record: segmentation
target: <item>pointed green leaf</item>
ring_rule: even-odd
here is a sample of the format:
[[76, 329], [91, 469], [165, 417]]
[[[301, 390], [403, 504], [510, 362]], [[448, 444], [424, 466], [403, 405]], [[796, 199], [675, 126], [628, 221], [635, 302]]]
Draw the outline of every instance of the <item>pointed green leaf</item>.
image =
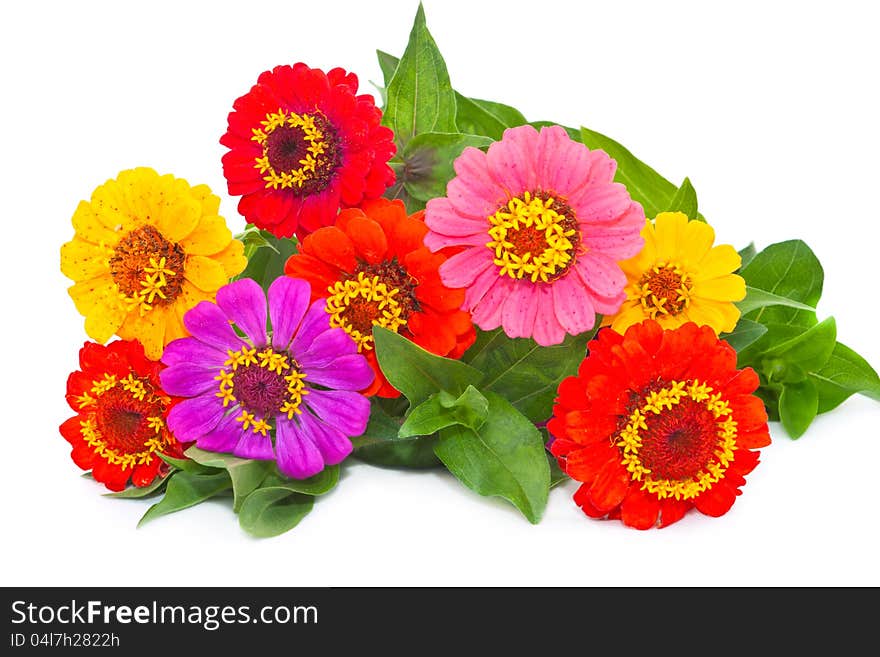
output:
[[729, 343], [738, 352], [753, 343], [769, 330], [764, 325], [745, 319], [740, 319], [732, 332], [718, 336]]
[[193, 460], [186, 458], [176, 458], [169, 455], [158, 452], [156, 454], [166, 463], [176, 469], [194, 474], [217, 474], [217, 468], [213, 467], [208, 467]]
[[802, 381], [784, 384], [779, 400], [779, 411], [780, 419], [786, 431], [791, 438], [796, 439], [803, 435], [817, 414], [818, 408], [818, 393], [812, 381], [807, 379]]
[[446, 427], [458, 424], [477, 430], [485, 421], [488, 411], [488, 401], [477, 389], [470, 385], [458, 398], [444, 391], [440, 391], [421, 404], [412, 409], [399, 431], [399, 438], [430, 435]]
[[158, 476], [148, 485], [143, 487], [131, 486], [121, 491], [102, 494], [103, 496], [121, 499], [139, 499], [149, 497], [161, 493], [165, 488], [172, 473], [162, 477]]
[[499, 117], [485, 107], [470, 99], [456, 92], [456, 121], [458, 130], [463, 133], [478, 135], [482, 135], [494, 140], [501, 140], [504, 130], [511, 126], [507, 124]]
[[161, 500], [149, 508], [138, 523], [138, 527], [158, 517], [194, 506], [230, 489], [232, 484], [229, 475], [224, 471], [214, 474], [195, 474], [190, 472], [180, 471], [170, 476], [164, 496]]
[[552, 489], [558, 485], [570, 480], [570, 478], [559, 466], [557, 459], [548, 452], [547, 454], [549, 469], [550, 467], [550, 488]]
[[314, 505], [314, 497], [307, 495], [292, 493], [282, 489], [258, 489], [246, 497], [238, 514], [241, 528], [248, 533], [257, 538], [265, 538], [277, 536], [294, 528], [312, 509]]
[[486, 137], [468, 134], [448, 133], [431, 133], [418, 134], [405, 145], [402, 156], [403, 161], [396, 165], [397, 183], [402, 184], [411, 197], [423, 202], [446, 194], [446, 185], [455, 175], [453, 163], [466, 147], [486, 148], [492, 140]]
[[652, 218], [669, 207], [677, 191], [676, 187], [652, 168], [637, 158], [622, 145], [606, 136], [581, 126], [580, 139], [589, 149], [601, 149], [617, 162], [615, 180], [624, 184], [633, 199], [642, 205], [647, 217]]
[[419, 405], [436, 392], [444, 390], [457, 396], [462, 394], [469, 385], [478, 385], [483, 376], [481, 372], [460, 361], [436, 356], [394, 332], [382, 327], [374, 326], [373, 332], [376, 354], [380, 367], [391, 384], [405, 395], [413, 407]]
[[810, 373], [810, 378], [816, 387], [818, 395], [818, 413], [825, 413], [835, 408], [852, 395], [858, 393], [880, 401], [880, 378], [877, 373], [867, 361], [857, 353], [838, 341], [835, 346], [828, 361], [819, 369]]
[[769, 292], [760, 288], [746, 285], [746, 296], [742, 301], [734, 303], [744, 316], [754, 310], [768, 306], [779, 305], [811, 312], [815, 312], [815, 308], [795, 300]]
[[748, 265], [755, 256], [757, 252], [754, 242], [750, 242], [748, 245], [738, 252], [741, 258], [740, 270]]
[[245, 497], [258, 487], [273, 467], [273, 461], [244, 459], [228, 454], [209, 452], [193, 446], [186, 450], [185, 455], [194, 461], [205, 466], [224, 469], [229, 473], [232, 482], [234, 497], [233, 510], [237, 513]]
[[309, 478], [300, 480], [287, 477], [274, 468], [266, 477], [259, 486], [259, 490], [270, 489], [282, 489], [289, 492], [315, 496], [325, 494], [334, 488], [338, 483], [340, 469], [338, 465], [325, 466], [322, 471]]
[[687, 176], [671, 199], [668, 209], [671, 212], [681, 212], [691, 219], [703, 220], [698, 214], [698, 203], [695, 190]]
[[442, 430], [435, 446], [435, 453], [454, 476], [481, 496], [501, 496], [517, 507], [531, 523], [539, 522], [546, 506], [550, 483], [550, 471], [541, 434], [532, 423], [499, 395], [490, 392], [485, 394], [489, 404], [487, 420], [478, 431], [459, 425], [452, 426]]
[[507, 337], [500, 328], [489, 332], [478, 331], [478, 339], [462, 359], [484, 374], [479, 386], [482, 391], [493, 391], [502, 395], [529, 419], [536, 423], [544, 421], [551, 415], [553, 401], [559, 384], [565, 377], [575, 374], [580, 363], [586, 355], [586, 345], [595, 333], [595, 329], [576, 336], [567, 335], [562, 343], [547, 347], [540, 346], [532, 339]]
[[424, 10], [420, 3], [410, 35], [408, 44], [394, 74], [387, 87], [387, 101], [381, 123], [393, 130], [398, 144], [403, 145], [416, 135], [427, 132], [456, 132], [455, 113], [456, 109], [455, 98], [445, 63], [426, 25]]
[[433, 451], [437, 436], [425, 436], [423, 437], [397, 440], [393, 442], [384, 442], [367, 444], [357, 448], [353, 455], [361, 461], [382, 467], [410, 469], [426, 469], [440, 467], [442, 464]]
[[805, 377], [807, 372], [821, 369], [828, 362], [836, 344], [836, 323], [833, 317], [830, 317], [793, 338], [778, 343], [765, 352], [765, 359], [781, 358], [790, 364], [802, 369]]
[[399, 58], [378, 49], [376, 51], [377, 57], [383, 77], [383, 83], [386, 88], [390, 82], [399, 64]]

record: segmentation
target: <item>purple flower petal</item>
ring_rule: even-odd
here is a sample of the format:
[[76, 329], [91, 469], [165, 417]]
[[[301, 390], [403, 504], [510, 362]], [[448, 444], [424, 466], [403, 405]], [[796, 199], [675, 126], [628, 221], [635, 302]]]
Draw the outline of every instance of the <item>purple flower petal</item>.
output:
[[236, 413], [234, 410], [222, 418], [214, 429], [207, 433], [197, 439], [196, 444], [199, 448], [210, 451], [225, 453], [231, 453], [241, 438], [244, 431], [241, 424], [235, 420]]
[[214, 378], [219, 370], [214, 368], [208, 369], [196, 367], [185, 363], [171, 366], [160, 372], [160, 381], [165, 392], [173, 396], [188, 397], [194, 397], [210, 390], [217, 391], [218, 383]]
[[269, 312], [272, 328], [272, 346], [278, 350], [286, 350], [290, 343], [307, 309], [310, 296], [310, 286], [306, 281], [285, 276], [280, 276], [273, 281], [268, 290], [268, 298]]
[[[276, 424], [276, 443], [277, 461], [279, 469], [286, 476], [297, 479], [303, 479], [315, 475], [324, 468], [324, 460], [320, 451], [308, 432], [292, 420], [288, 420], [285, 416], [278, 416]], [[297, 417], [300, 421], [310, 413], [306, 412]]]
[[268, 433], [266, 435], [247, 429], [240, 434], [240, 438], [232, 453], [242, 458], [266, 460], [270, 460], [274, 459], [274, 454], [271, 437]]
[[317, 448], [322, 456], [325, 463], [329, 465], [334, 465], [343, 461], [351, 452], [353, 448], [351, 441], [342, 431], [321, 421], [309, 412], [305, 412], [297, 417], [301, 430]]
[[370, 412], [370, 401], [358, 392], [338, 390], [320, 390], [312, 389], [304, 398], [304, 404], [314, 412], [320, 420], [327, 422], [349, 436], [357, 436], [363, 433], [368, 423]]
[[186, 442], [195, 441], [216, 426], [224, 414], [224, 410], [221, 400], [212, 393], [206, 393], [197, 397], [184, 400], [173, 406], [168, 415], [167, 420], [168, 427], [180, 442]]
[[348, 333], [343, 328], [330, 328], [317, 335], [306, 352], [299, 352], [296, 357], [297, 362], [304, 368], [315, 367], [325, 367], [332, 361], [340, 356], [357, 353], [357, 345]]
[[251, 340], [256, 347], [264, 347], [267, 343], [266, 326], [267, 320], [266, 297], [260, 285], [252, 279], [246, 278], [235, 281], [224, 286], [219, 289], [216, 296], [216, 303], [220, 308]]
[[191, 337], [187, 337], [174, 340], [165, 347], [161, 360], [165, 364], [171, 366], [181, 364], [188, 364], [207, 369], [220, 369], [227, 358], [227, 353]]
[[371, 384], [375, 376], [365, 357], [358, 354], [348, 354], [335, 359], [323, 367], [304, 369], [306, 375], [305, 384], [315, 384], [335, 389], [350, 390], [362, 390]]
[[227, 317], [221, 309], [213, 303], [208, 301], [201, 301], [184, 315], [183, 322], [192, 336], [207, 344], [223, 351], [230, 350], [236, 351], [249, 346], [236, 335]]
[[299, 361], [298, 355], [308, 351], [312, 343], [318, 335], [330, 328], [329, 321], [329, 315], [325, 312], [326, 299], [318, 299], [313, 302], [302, 321], [296, 334], [289, 348], [289, 352]]

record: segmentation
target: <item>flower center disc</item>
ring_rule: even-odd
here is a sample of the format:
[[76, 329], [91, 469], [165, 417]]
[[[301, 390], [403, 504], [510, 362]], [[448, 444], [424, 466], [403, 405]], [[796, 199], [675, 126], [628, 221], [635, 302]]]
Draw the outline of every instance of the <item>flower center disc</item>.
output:
[[287, 395], [287, 384], [281, 374], [255, 364], [251, 364], [237, 370], [235, 374], [235, 395], [237, 399], [245, 408], [254, 413], [264, 416], [278, 411]]
[[655, 417], [648, 417], [646, 421], [648, 428], [643, 434], [640, 458], [645, 468], [651, 470], [653, 476], [660, 479], [679, 480], [691, 479], [712, 460], [718, 441], [718, 432], [714, 416], [704, 405], [696, 402], [689, 398], [684, 398], [676, 405]]
[[563, 276], [574, 263], [580, 242], [580, 233], [573, 209], [562, 200], [544, 192], [526, 192], [520, 197], [515, 197], [488, 218], [491, 227], [488, 232], [492, 240], [485, 245], [494, 252], [494, 264], [499, 268], [498, 275], [517, 279], [528, 278], [533, 282], [549, 282]]
[[147, 417], [162, 414], [161, 408], [150, 408], [155, 405], [134, 399], [129, 392], [117, 387], [106, 392], [98, 398], [95, 413], [96, 428], [108, 448], [116, 452], [125, 453], [137, 453], [143, 450], [145, 442], [153, 436], [154, 432], [147, 422]]
[[260, 170], [268, 189], [289, 189], [298, 196], [304, 196], [323, 191], [330, 183], [333, 175], [341, 163], [341, 147], [336, 131], [322, 114], [299, 114], [280, 110], [266, 116], [261, 129], [255, 129], [252, 139], [262, 146], [262, 155], [256, 158], [254, 167]]
[[121, 238], [109, 260], [110, 273], [119, 290], [120, 294], [133, 308], [140, 307], [142, 313], [151, 310], [154, 304], [166, 305], [174, 301], [180, 293], [183, 285], [183, 272], [186, 254], [180, 246], [167, 240], [155, 227], [148, 225], [133, 230]]
[[653, 266], [640, 280], [637, 289], [637, 295], [645, 311], [652, 319], [656, 319], [658, 315], [669, 315], [674, 316], [682, 312], [689, 304], [689, 293], [693, 285], [688, 274], [675, 264], [666, 264]]
[[401, 265], [393, 260], [376, 265], [358, 265], [356, 276], [344, 281], [338, 281], [329, 287], [326, 311], [330, 316], [330, 326], [345, 329], [357, 343], [359, 352], [373, 348], [372, 326], [377, 325], [396, 332], [406, 324], [410, 313], [420, 309], [414, 293], [416, 283]]

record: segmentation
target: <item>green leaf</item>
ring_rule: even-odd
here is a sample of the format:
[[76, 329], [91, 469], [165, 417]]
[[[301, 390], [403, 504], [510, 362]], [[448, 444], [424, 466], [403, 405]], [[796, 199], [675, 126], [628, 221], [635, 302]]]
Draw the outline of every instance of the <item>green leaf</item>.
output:
[[217, 470], [215, 467], [207, 467], [197, 462], [187, 458], [183, 459], [179, 459], [159, 452], [155, 453], [166, 463], [176, 469], [194, 474], [216, 474]]
[[469, 98], [470, 101], [482, 110], [490, 114], [507, 127], [517, 127], [528, 123], [523, 114], [518, 110], [508, 105], [499, 102], [474, 98]]
[[399, 65], [399, 58], [378, 49], [376, 51], [377, 57], [383, 77], [383, 83], [386, 89]]
[[746, 288], [746, 296], [742, 301], [734, 303], [743, 315], [760, 308], [777, 305], [813, 312], [815, 312], [815, 308], [808, 305], [783, 296], [778, 295], [759, 288], [747, 285]]
[[390, 383], [398, 390], [402, 392], [414, 407], [422, 403], [435, 393], [444, 390], [457, 396], [462, 394], [469, 385], [478, 385], [482, 377], [481, 372], [460, 361], [434, 355], [394, 332], [382, 327], [374, 326], [373, 332], [376, 354], [380, 367]]
[[309, 478], [300, 480], [287, 477], [281, 473], [276, 468], [265, 477], [258, 490], [279, 489], [289, 492], [315, 496], [325, 494], [334, 488], [338, 483], [340, 469], [338, 465], [325, 466], [322, 471]]
[[487, 137], [469, 134], [427, 132], [415, 136], [404, 147], [402, 156], [403, 160], [394, 165], [397, 177], [396, 184], [402, 184], [409, 195], [413, 198], [423, 202], [446, 195], [446, 185], [455, 175], [453, 163], [466, 147], [486, 148], [493, 141]]
[[478, 338], [462, 359], [483, 374], [480, 390], [498, 392], [534, 423], [545, 421], [551, 414], [553, 402], [559, 384], [565, 377], [575, 374], [579, 365], [585, 356], [587, 342], [595, 333], [595, 329], [576, 336], [567, 335], [561, 344], [547, 347], [540, 346], [530, 338], [508, 338], [500, 328], [490, 332], [478, 331]]
[[412, 409], [399, 431], [399, 438], [430, 435], [444, 428], [457, 424], [478, 430], [485, 421], [488, 411], [488, 400], [470, 384], [458, 398], [445, 391], [437, 392], [427, 400]]
[[238, 514], [240, 527], [245, 531], [255, 537], [262, 538], [274, 537], [284, 533], [295, 527], [312, 509], [314, 505], [314, 497], [289, 492], [282, 489], [258, 489], [246, 497]]
[[242, 273], [234, 279], [250, 278], [258, 282], [266, 292], [270, 284], [278, 277], [284, 273], [284, 267], [287, 260], [296, 250], [297, 241], [287, 238], [277, 238], [267, 231], [259, 231], [261, 237], [265, 244], [255, 249], [248, 257], [248, 264]]
[[799, 382], [788, 383], [784, 385], [779, 400], [779, 415], [784, 428], [791, 438], [797, 439], [805, 432], [817, 414], [818, 408], [818, 393], [812, 381], [807, 379]]
[[732, 332], [720, 335], [719, 337], [727, 342], [738, 352], [756, 341], [768, 331], [767, 327], [761, 324], [745, 319], [740, 319]]
[[824, 274], [822, 267], [812, 250], [802, 240], [790, 240], [773, 244], [756, 254], [740, 273], [748, 286], [808, 306], [809, 309], [782, 306], [778, 304], [771, 306], [766, 305], [750, 312], [748, 318], [766, 325], [770, 323], [785, 324], [807, 327], [815, 325], [818, 321], [814, 310], [821, 296]]
[[765, 352], [764, 356], [765, 360], [780, 358], [788, 364], [790, 368], [797, 368], [798, 372], [795, 376], [789, 375], [786, 379], [793, 381], [806, 376], [807, 372], [821, 369], [828, 362], [836, 344], [836, 322], [832, 316], [822, 322], [788, 340], [777, 343]]
[[207, 500], [231, 488], [231, 481], [229, 475], [224, 471], [214, 474], [198, 474], [182, 471], [170, 475], [164, 497], [158, 502], [150, 507], [139, 521], [138, 527], [158, 517], [191, 507]]
[[411, 469], [426, 469], [439, 467], [443, 465], [434, 453], [434, 446], [436, 442], [436, 436], [426, 436], [418, 438], [398, 440], [393, 442], [377, 442], [357, 447], [354, 453], [354, 457], [364, 462], [381, 467]]
[[541, 434], [534, 425], [500, 395], [488, 392], [489, 411], [486, 421], [478, 431], [459, 425], [448, 427], [441, 431], [434, 449], [436, 454], [453, 475], [478, 494], [486, 496], [499, 496], [512, 502], [532, 524], [539, 522], [547, 503], [550, 481], [550, 471]]
[[259, 487], [273, 466], [273, 461], [244, 459], [228, 454], [209, 452], [193, 446], [186, 450], [185, 455], [194, 461], [204, 466], [225, 469], [231, 478], [234, 496], [233, 511], [238, 512], [245, 497]]
[[687, 176], [672, 198], [667, 211], [674, 212], [683, 212], [688, 218], [702, 220], [698, 212], [698, 203], [695, 190]]
[[748, 245], [738, 252], [741, 258], [740, 270], [748, 265], [755, 256], [757, 252], [754, 242], [750, 242]]
[[420, 2], [405, 51], [387, 87], [387, 101], [382, 120], [382, 124], [392, 129], [399, 145], [405, 144], [417, 134], [429, 132], [456, 132], [455, 114], [456, 108], [455, 96], [449, 78], [445, 63], [426, 25], [424, 10]]
[[167, 485], [168, 481], [173, 473], [170, 473], [163, 477], [158, 476], [148, 485], [143, 487], [131, 486], [121, 491], [102, 494], [102, 496], [123, 499], [139, 499], [149, 497], [161, 493]]
[[504, 130], [510, 127], [505, 121], [491, 111], [474, 100], [466, 97], [456, 91], [456, 119], [457, 127], [460, 132], [476, 135], [482, 135], [493, 140], [501, 140]]
[[676, 187], [652, 168], [637, 158], [622, 145], [606, 136], [581, 126], [580, 139], [589, 149], [601, 149], [617, 162], [615, 180], [624, 184], [633, 199], [643, 206], [646, 216], [653, 217], [670, 207], [677, 191]]
[[828, 361], [819, 369], [810, 373], [810, 379], [816, 387], [818, 395], [818, 413], [825, 413], [835, 408], [852, 395], [858, 393], [880, 401], [880, 378], [877, 373], [865, 359], [844, 344], [837, 342]]
[[548, 465], [550, 469], [550, 490], [560, 484], [570, 480], [570, 478], [559, 466], [557, 459], [551, 454], [547, 452]]

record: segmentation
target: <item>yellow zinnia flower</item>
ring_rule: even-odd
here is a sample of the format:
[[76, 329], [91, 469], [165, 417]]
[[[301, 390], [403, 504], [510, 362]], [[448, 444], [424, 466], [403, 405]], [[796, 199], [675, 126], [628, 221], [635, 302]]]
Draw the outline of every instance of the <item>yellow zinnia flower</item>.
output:
[[247, 263], [241, 242], [234, 239], [224, 219], [218, 215], [220, 199], [205, 185], [191, 186], [184, 180], [143, 167], [124, 171], [95, 190], [89, 202], [81, 201], [72, 218], [75, 236], [61, 247], [61, 272], [75, 282], [68, 290], [78, 310], [85, 318], [85, 331], [93, 340], [103, 343], [115, 334], [124, 339], [137, 339], [143, 344], [147, 357], [158, 361], [166, 344], [175, 339], [189, 335], [182, 322], [184, 313], [202, 300], [213, 300], [218, 289], [243, 270]]
[[657, 321], [665, 328], [675, 328], [689, 321], [709, 326], [717, 333], [733, 331], [741, 313], [733, 302], [742, 300], [746, 293], [745, 280], [734, 272], [740, 267], [741, 258], [733, 246], [726, 244], [714, 246], [715, 233], [710, 225], [696, 220], [689, 221], [685, 214], [678, 212], [659, 213], [653, 222], [648, 220], [641, 233], [645, 241], [643, 250], [636, 256], [619, 264], [627, 277], [626, 300], [616, 315], [606, 317], [604, 322], [621, 334], [630, 326], [649, 318]]

